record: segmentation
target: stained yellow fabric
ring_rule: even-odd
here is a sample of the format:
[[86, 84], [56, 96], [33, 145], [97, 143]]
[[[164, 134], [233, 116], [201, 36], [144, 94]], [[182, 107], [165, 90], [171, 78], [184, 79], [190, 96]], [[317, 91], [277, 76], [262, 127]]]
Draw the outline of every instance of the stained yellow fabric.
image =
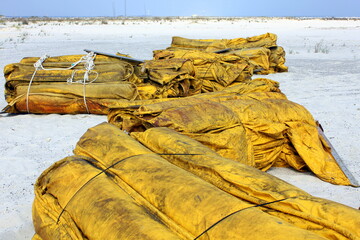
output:
[[[248, 60], [254, 69], [254, 74], [267, 74], [279, 72], [285, 72], [289, 70], [285, 65], [285, 53], [284, 49], [276, 44], [277, 37], [273, 32], [247, 38], [223, 39], [190, 39], [179, 37], [173, 37], [171, 47], [167, 48], [167, 51], [174, 52], [174, 57], [183, 54], [184, 56], [184, 52], [191, 52], [197, 51], [199, 56], [205, 58], [209, 58], [209, 54], [213, 54], [217, 51], [225, 51], [214, 55], [216, 55], [220, 58], [226, 59], [230, 56], [236, 59], [236, 55], [244, 60], [241, 61]], [[193, 53], [191, 53], [182, 58], [196, 59]], [[159, 58], [159, 51], [154, 51], [154, 58]], [[166, 57], [171, 57], [168, 53]]]
[[24, 58], [18, 63], [6, 65], [4, 69], [4, 74], [6, 79], [5, 90], [5, 96], [9, 105], [6, 107], [6, 111], [12, 113], [26, 112], [39, 113], [89, 113], [106, 114], [108, 109], [108, 105], [117, 99], [122, 99], [133, 100], [139, 97], [138, 92], [134, 84], [140, 80], [134, 74], [134, 67], [130, 64], [121, 60], [97, 55], [94, 61], [95, 67], [88, 74], [88, 80], [85, 84], [82, 82], [86, 73], [84, 63], [79, 64], [70, 69], [72, 63], [79, 61], [85, 55], [69, 55], [67, 56], [51, 57], [47, 58], [43, 64], [44, 69], [35, 70], [34, 63], [40, 58]]
[[248, 59], [249, 61], [254, 67], [255, 74], [265, 74], [269, 73], [270, 65], [270, 56], [271, 52], [268, 48], [262, 47], [258, 48], [248, 48], [237, 50], [231, 51], [225, 54], [227, 55], [232, 54], [230, 55], [234, 55]]
[[213, 52], [218, 50], [222, 50], [227, 48], [238, 49], [246, 48], [265, 47], [269, 47], [276, 46], [277, 37], [276, 34], [270, 33], [260, 35], [246, 38], [224, 39], [190, 39], [179, 37], [173, 37], [171, 47], [178, 48], [191, 48], [204, 50], [208, 52]]
[[[203, 101], [203, 99], [210, 99], [218, 102], [224, 100], [234, 99], [253, 98], [254, 93], [256, 95], [255, 99], [260, 99], [272, 97], [286, 99], [286, 96], [280, 92], [278, 82], [263, 78], [258, 78], [250, 81], [235, 83], [228, 87], [220, 91], [206, 93], [184, 98], [173, 98], [153, 99], [129, 101], [119, 101], [111, 107], [108, 116], [108, 121], [115, 125], [132, 132], [132, 127], [141, 126], [141, 123], [132, 113], [140, 107], [142, 111], [146, 111], [146, 107], [151, 104], [152, 109], [151, 110], [156, 114], [162, 111], [165, 106], [172, 108], [182, 104], [188, 104], [199, 103]], [[159, 103], [161, 105], [155, 105], [155, 103]], [[159, 106], [158, 109], [154, 107]], [[125, 125], [126, 125], [130, 128], [128, 129]]]
[[[284, 205], [284, 209], [292, 210], [287, 204], [294, 204], [291, 199], [279, 199], [283, 201], [290, 201], [286, 204], [269, 203], [265, 207], [233, 195], [220, 189], [221, 184], [230, 187], [244, 178], [244, 186], [248, 183], [254, 172], [265, 182], [235, 189], [245, 190], [244, 194], [260, 202], [268, 201], [263, 199], [292, 198], [294, 202], [298, 196], [311, 197], [307, 194], [276, 179], [264, 173], [237, 163], [236, 167], [243, 166], [236, 174], [232, 174], [232, 166], [228, 162], [235, 162], [221, 157], [206, 147], [194, 145], [194, 140], [178, 138], [180, 148], [189, 143], [189, 152], [195, 149], [202, 154], [204, 160], [211, 160], [206, 167], [198, 167], [189, 161], [190, 167], [195, 166], [191, 173], [169, 162], [159, 155], [148, 149], [113, 125], [105, 123], [88, 130], [79, 141], [74, 151], [76, 155], [57, 162], [40, 176], [35, 186], [35, 198], [33, 210], [35, 233], [43, 239], [126, 239], [274, 239], [331, 239], [334, 235], [342, 239], [355, 239], [358, 235], [357, 228], [351, 226], [358, 224], [358, 212], [341, 205], [327, 223], [331, 225], [337, 214], [344, 214], [348, 217], [354, 217], [349, 227], [344, 228], [340, 225], [337, 230], [319, 229], [310, 230], [298, 226], [284, 217], [279, 217], [269, 213], [270, 205], [275, 204], [275, 212], [286, 216], [289, 214], [277, 208], [278, 205]], [[197, 170], [220, 184], [213, 183], [193, 173]], [[308, 201], [306, 206], [295, 212], [306, 212], [313, 202]], [[338, 204], [324, 200], [324, 209]], [[226, 174], [227, 181], [222, 181], [219, 173]], [[317, 224], [308, 225], [324, 227], [321, 223], [324, 217]], [[321, 208], [322, 204], [314, 202], [315, 206]], [[278, 187], [285, 192], [278, 193]], [[215, 161], [225, 161], [219, 165]], [[337, 232], [341, 229], [342, 233]]]
[[194, 65], [195, 77], [201, 84], [201, 92], [208, 92], [219, 91], [235, 82], [241, 82], [250, 80], [253, 72], [253, 68], [247, 60], [241, 56], [231, 55], [222, 55], [214, 53], [211, 53], [194, 50], [187, 50], [180, 49], [176, 50], [162, 50], [154, 51], [154, 59], [160, 60], [163, 59], [188, 59], [192, 61]]
[[[100, 163], [93, 160], [89, 160], [74, 156], [65, 159], [56, 163], [41, 175], [36, 184], [36, 195], [33, 207], [33, 219], [36, 233], [43, 239], [115, 239], [181, 239], [167, 229], [167, 227], [157, 221], [156, 217], [148, 213], [145, 208], [136, 203], [133, 198], [114, 182], [114, 178], [100, 172], [102, 171]], [[94, 180], [91, 179], [98, 174]]]
[[[52, 57], [47, 57], [42, 63], [41, 68], [34, 66], [43, 58], [31, 57], [24, 58], [18, 63], [10, 64], [4, 67], [5, 85], [5, 97], [8, 104], [2, 111], [13, 113], [68, 113], [72, 114], [83, 113], [106, 114], [110, 107], [115, 108], [123, 99], [131, 101], [137, 99], [151, 99], [192, 96], [201, 93], [220, 91], [235, 84], [250, 81], [254, 71], [259, 74], [265, 74], [286, 71], [285, 60], [285, 53], [281, 47], [276, 46], [277, 35], [268, 33], [262, 35], [246, 38], [215, 40], [197, 40], [174, 37], [172, 46], [167, 50], [154, 51], [154, 59], [138, 63], [128, 62], [124, 60], [101, 55], [97, 55], [93, 58], [94, 66], [90, 71], [86, 69], [88, 63], [79, 61], [86, 55], [72, 55]], [[222, 50], [229, 49], [223, 53], [214, 53], [215, 50]]]
[[[267, 74], [279, 72], [285, 72], [289, 69], [285, 65], [285, 52], [283, 48], [278, 46], [268, 48], [263, 47], [257, 48], [247, 48], [230, 50], [220, 54], [189, 49], [177, 48], [171, 48], [164, 50], [158, 50], [154, 51], [154, 59], [167, 59], [180, 58], [189, 59], [193, 61], [195, 68], [195, 77], [207, 81], [212, 81], [220, 84], [225, 81], [228, 85], [230, 81], [225, 79], [233, 79], [230, 83], [234, 81], [243, 81], [251, 78], [252, 74]], [[211, 83], [204, 83], [208, 85]]]
[[[50, 57], [42, 64], [45, 69], [35, 69], [34, 64], [40, 58], [25, 58], [18, 63], [7, 65], [4, 70], [6, 80], [5, 89], [5, 94], [8, 105], [5, 110], [11, 113], [27, 112], [36, 113], [83, 113], [106, 114], [109, 107], [116, 107], [118, 101], [125, 100], [166, 98], [171, 97], [182, 97], [194, 95], [203, 92], [211, 92], [219, 90], [241, 81], [250, 80], [252, 74], [246, 62], [234, 64], [221, 63], [217, 61], [208, 63], [206, 68], [201, 68], [201, 75], [196, 75], [193, 62], [188, 59], [179, 58], [151, 60], [139, 65], [134, 65], [121, 60], [97, 55], [94, 62], [95, 66], [92, 71], [88, 72], [89, 76], [88, 81], [84, 85], [83, 80], [86, 73], [84, 63], [81, 63], [70, 69], [71, 65], [85, 55], [70, 55], [68, 56]], [[205, 81], [204, 78], [210, 78]]]
[[223, 156], [256, 168], [265, 171], [274, 166], [290, 166], [297, 170], [302, 171], [309, 169], [321, 179], [334, 184], [347, 185], [351, 184], [349, 180], [338, 165], [329, 147], [325, 145], [323, 140], [318, 131], [316, 123], [311, 114], [302, 106], [286, 99], [283, 94], [276, 92], [251, 92], [239, 95], [235, 94], [215, 97], [212, 93], [208, 95], [198, 95], [193, 97], [166, 101], [148, 103], [139, 101], [135, 105], [111, 110], [108, 116], [108, 121], [129, 132], [138, 132], [154, 127], [167, 127], [194, 138]]
[[[35, 85], [31, 87], [31, 91], [27, 97], [28, 86], [20, 85], [16, 87], [17, 96], [8, 103], [8, 112], [27, 112], [27, 106], [30, 113], [70, 113], [74, 114], [79, 113], [87, 113], [86, 107], [88, 107], [90, 113], [99, 114], [106, 114], [108, 111], [108, 106], [114, 106], [118, 99], [122, 99], [133, 100], [137, 98], [138, 94], [138, 90], [135, 85], [127, 82], [121, 83], [103, 83], [83, 85], [84, 84], [73, 84], [70, 86], [66, 84], [45, 84]], [[84, 94], [86, 96], [84, 101]]]
[[155, 86], [156, 90], [151, 96], [141, 95], [141, 99], [165, 98], [170, 97], [177, 97], [190, 96], [201, 92], [201, 82], [194, 78], [194, 67], [192, 62], [186, 59], [176, 58], [178, 59], [151, 60], [146, 62], [141, 66], [142, 70], [146, 75], [149, 80], [144, 82], [144, 86], [148, 85]]
[[270, 69], [275, 72], [287, 72], [289, 67], [285, 66], [285, 51], [282, 47], [278, 46], [276, 47], [271, 47], [270, 49], [271, 51], [269, 60], [270, 64]]
[[279, 72], [287, 72], [289, 68], [285, 66], [285, 52], [283, 48], [279, 46], [273, 46], [275, 47], [267, 48], [263, 47], [259, 48], [249, 48], [237, 50], [230, 51], [223, 54], [228, 55], [236, 55], [247, 59], [254, 67], [254, 74], [267, 74]]
[[[307, 229], [319, 235], [329, 239], [357, 239], [360, 235], [360, 230], [358, 227], [360, 223], [360, 211], [334, 202], [319, 198], [314, 197], [298, 188], [279, 179], [254, 168], [226, 158], [222, 157], [199, 142], [168, 128], [151, 128], [144, 132], [135, 132], [130, 134], [136, 139], [154, 152], [163, 153], [163, 158], [176, 165], [198, 176], [204, 180], [211, 183], [226, 192], [239, 198], [255, 204], [273, 203], [263, 206], [262, 210], [269, 214], [274, 215], [287, 221], [300, 228]], [[246, 149], [241, 150], [245, 156]]]

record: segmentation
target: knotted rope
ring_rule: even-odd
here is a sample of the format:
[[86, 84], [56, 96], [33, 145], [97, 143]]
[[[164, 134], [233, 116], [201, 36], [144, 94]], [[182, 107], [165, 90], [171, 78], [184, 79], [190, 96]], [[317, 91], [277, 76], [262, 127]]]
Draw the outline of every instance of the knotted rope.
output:
[[[74, 79], [76, 72], [80, 71], [84, 71], [83, 69], [75, 70], [74, 69], [70, 77], [71, 78], [66, 79], [68, 84], [77, 83], [82, 83], [84, 87], [83, 90], [83, 94], [84, 104], [88, 113], [90, 113], [87, 105], [86, 96], [86, 84], [89, 84], [95, 82], [98, 77], [98, 73], [95, 71], [93, 71], [95, 64], [94, 61], [97, 55], [93, 52], [89, 52], [88, 54], [82, 57], [76, 62], [72, 63], [70, 67], [64, 68], [44, 68], [43, 63], [46, 59], [50, 57], [50, 56], [46, 54], [40, 58], [37, 62], [34, 63], [34, 67], [35, 69], [28, 86], [26, 97], [26, 102], [27, 112], [30, 113], [29, 108], [29, 101], [30, 89], [36, 74], [38, 70], [54, 71], [55, 70], [70, 70], [74, 68], [81, 63], [84, 63], [84, 67], [85, 71], [84, 76], [82, 80], [74, 81]], [[96, 76], [93, 80], [89, 80], [89, 75], [93, 72], [97, 75]]]

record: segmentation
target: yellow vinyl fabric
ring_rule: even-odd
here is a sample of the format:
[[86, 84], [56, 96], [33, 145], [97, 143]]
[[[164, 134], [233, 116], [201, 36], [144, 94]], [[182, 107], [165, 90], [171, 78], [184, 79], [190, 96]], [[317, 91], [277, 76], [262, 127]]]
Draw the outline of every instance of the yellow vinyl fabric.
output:
[[[324, 222], [335, 229], [325, 229], [322, 220], [326, 217], [318, 217], [316, 224], [298, 216], [282, 217], [288, 215], [280, 208], [291, 210], [291, 206], [280, 202], [285, 201], [290, 205], [299, 197], [310, 199], [301, 209], [293, 212], [308, 212], [311, 207], [311, 196], [264, 173], [221, 157], [206, 147], [199, 147], [189, 138], [176, 137], [173, 141], [184, 141], [175, 152], [186, 145], [188, 140], [189, 150], [183, 154], [191, 153], [195, 150], [203, 156], [208, 165], [199, 167], [200, 162], [193, 164], [194, 160], [187, 160], [190, 168], [195, 167], [190, 172], [164, 159], [167, 152], [153, 152], [116, 127], [106, 122], [88, 130], [81, 138], [74, 151], [75, 155], [64, 159], [54, 164], [40, 176], [35, 185], [35, 198], [33, 208], [34, 227], [37, 235], [34, 239], [196, 239], [333, 239], [355, 239], [359, 237], [358, 228], [359, 212], [341, 205], [324, 200], [313, 202], [317, 208], [323, 211], [331, 207], [339, 207], [335, 210], [327, 210], [334, 215]], [[259, 184], [249, 185], [245, 191], [250, 197], [263, 204], [254, 203], [219, 188], [224, 182], [227, 188], [254, 173], [261, 177]], [[338, 220], [347, 219], [347, 225], [332, 223], [337, 214], [343, 215]], [[228, 170], [242, 166], [244, 170], [236, 170], [233, 175]], [[207, 180], [197, 175], [196, 170], [201, 175], [208, 175]], [[220, 174], [229, 173], [222, 182]], [[233, 189], [240, 189], [249, 181], [245, 179], [243, 185]], [[267, 202], [267, 199], [279, 199], [279, 201]], [[209, 180], [213, 174], [215, 184]], [[237, 166], [232, 166], [227, 162], [234, 162]], [[218, 165], [215, 161], [223, 161], [225, 162]], [[164, 138], [163, 134], [158, 134], [159, 138]], [[277, 192], [278, 187], [285, 192]], [[298, 218], [300, 223], [294, 223]], [[270, 181], [265, 183], [261, 180]], [[169, 153], [175, 149], [171, 148]]]
[[108, 117], [109, 122], [128, 132], [140, 132], [153, 127], [167, 127], [191, 137], [199, 141], [224, 157], [232, 159], [264, 171], [274, 166], [281, 167], [291, 167], [299, 171], [310, 170], [321, 179], [334, 184], [347, 185], [352, 184], [338, 165], [329, 147], [318, 131], [317, 125], [311, 114], [302, 106], [290, 101], [281, 93], [274, 91], [272, 92], [253, 92], [220, 96], [215, 97], [211, 92], [208, 98], [202, 95], [168, 101], [154, 102], [146, 104], [139, 101], [134, 105], [110, 110]]
[[5, 90], [5, 95], [8, 106], [5, 108], [7, 112], [14, 113], [24, 112], [39, 113], [89, 113], [106, 114], [108, 109], [108, 105], [118, 99], [122, 99], [133, 100], [139, 98], [137, 89], [134, 83], [138, 81], [134, 73], [134, 67], [129, 63], [118, 59], [102, 56], [97, 56], [93, 59], [94, 67], [89, 71], [85, 70], [87, 62], [78, 62], [86, 56], [84, 55], [67, 55], [69, 56], [48, 57], [42, 62], [41, 67], [34, 67], [41, 58], [24, 58], [18, 63], [6, 65], [4, 69], [4, 74], [6, 79]]
[[357, 226], [360, 224], [360, 211], [332, 201], [315, 197], [271, 175], [258, 170], [254, 168], [230, 159], [222, 157], [199, 142], [168, 128], [152, 128], [142, 132], [134, 132], [131, 135], [145, 146], [155, 152], [164, 154], [161, 156], [175, 165], [184, 169], [198, 176], [204, 180], [211, 183], [226, 192], [239, 198], [258, 205], [264, 204], [262, 210], [271, 215], [277, 216], [282, 219], [291, 223], [297, 227], [310, 230], [319, 235], [331, 239], [356, 239], [360, 237], [360, 231]]
[[[126, 100], [131, 101], [137, 99], [150, 99], [188, 96], [200, 93], [202, 85], [201, 81], [194, 78], [194, 68], [192, 62], [186, 59], [150, 60], [138, 65], [134, 65], [120, 59], [99, 55], [94, 58], [94, 68], [90, 71], [86, 71], [86, 62], [76, 63], [86, 55], [67, 55], [69, 56], [49, 57], [42, 63], [42, 68], [36, 69], [34, 66], [40, 58], [24, 58], [18, 63], [6, 65], [3, 71], [6, 79], [5, 94], [8, 105], [4, 110], [10, 113], [68, 113], [72, 114], [83, 113], [107, 114], [108, 108], [116, 106], [118, 101]], [[84, 80], [86, 73], [88, 78]]]
[[163, 59], [175, 59], [179, 58], [184, 59], [188, 59], [192, 61], [194, 65], [195, 75], [194, 77], [201, 83], [201, 92], [208, 92], [219, 91], [235, 82], [247, 81], [251, 79], [253, 72], [253, 68], [248, 61], [248, 60], [240, 56], [232, 55], [224, 55], [213, 53], [204, 52], [196, 50], [187, 50], [180, 49], [176, 50], [162, 50], [154, 51], [154, 59], [158, 60]]
[[[254, 69], [254, 74], [267, 74], [279, 72], [286, 72], [289, 70], [285, 65], [285, 52], [283, 48], [277, 45], [277, 35], [272, 33], [268, 33], [260, 35], [246, 38], [224, 39], [191, 39], [179, 37], [173, 37], [171, 45], [167, 50], [175, 52], [179, 51], [179, 53], [186, 51], [191, 51], [196, 50], [201, 52], [214, 53], [220, 57], [222, 56], [233, 56], [233, 58], [236, 56], [243, 58], [243, 60], [248, 60]], [[155, 50], [155, 57], [159, 53]]]
[[279, 72], [287, 72], [289, 67], [285, 66], [285, 56], [286, 54], [284, 49], [283, 48], [283, 47], [278, 46], [276, 47], [271, 47], [270, 50], [270, 56], [269, 60], [270, 64], [270, 73]]
[[[216, 60], [202, 63], [203, 67], [195, 69], [193, 60], [179, 58], [150, 60], [138, 65], [133, 65], [125, 61], [100, 55], [94, 58], [94, 68], [90, 71], [86, 71], [86, 63], [76, 63], [86, 55], [68, 55], [70, 56], [48, 57], [42, 64], [42, 68], [38, 69], [34, 67], [40, 58], [24, 58], [20, 63], [10, 64], [5, 67], [4, 72], [6, 80], [5, 89], [5, 95], [8, 105], [4, 110], [10, 113], [68, 113], [72, 114], [83, 113], [106, 114], [110, 107], [114, 108], [123, 100], [130, 101], [138, 99], [155, 99], [192, 96], [204, 92], [213, 92], [243, 81], [250, 81], [252, 74], [252, 69], [245, 60], [236, 64], [230, 64]], [[223, 55], [223, 59], [241, 59], [235, 56], [227, 57]], [[86, 74], [88, 76], [87, 80], [83, 80]]]
[[266, 33], [261, 35], [245, 38], [223, 39], [190, 39], [176, 36], [172, 38], [171, 48], [192, 48], [197, 49], [204, 50], [208, 52], [213, 52], [218, 50], [222, 50], [227, 48], [238, 49], [246, 48], [265, 47], [271, 47], [276, 46], [277, 39], [277, 35], [272, 33]]
[[[166, 50], [154, 51], [154, 59], [143, 61], [131, 61], [129, 56], [117, 53], [117, 55], [126, 57], [126, 60], [91, 52], [86, 55], [69, 55], [53, 57], [48, 56], [23, 58], [20, 62], [6, 65], [4, 69], [5, 82], [5, 97], [8, 105], [2, 110], [9, 113], [46, 113], [75, 114], [82, 113], [107, 114], [109, 109], [118, 106], [118, 102], [138, 100], [183, 97], [204, 93], [219, 91], [238, 83], [250, 81], [253, 75], [254, 71], [259, 74], [266, 74], [286, 71], [284, 50], [276, 45], [277, 35], [270, 33], [248, 38], [202, 40], [188, 39], [173, 37], [173, 45]], [[225, 49], [225, 51], [217, 54], [216, 51]]]
[[226, 55], [235, 55], [247, 59], [253, 66], [254, 70], [254, 74], [264, 74], [264, 75], [273, 73], [282, 72], [287, 72], [288, 68], [285, 64], [285, 52], [283, 48], [279, 46], [273, 46], [275, 47], [267, 48], [262, 47], [260, 48], [253, 48], [234, 50], [223, 54]]
[[[38, 179], [37, 186], [36, 199], [33, 206], [33, 216], [36, 233], [43, 239], [157, 239], [179, 239], [168, 231], [166, 231], [166, 227], [159, 223], [140, 206], [122, 189], [115, 183], [113, 177], [108, 178], [107, 174], [102, 174], [101, 165], [95, 161], [73, 156], [65, 159], [56, 163]], [[138, 230], [142, 228], [143, 232]], [[96, 179], [92, 180], [95, 175]]]
[[[128, 101], [119, 101], [110, 110], [108, 114], [108, 121], [115, 125], [116, 125], [125, 130], [133, 131], [132, 127], [141, 126], [141, 122], [132, 113], [144, 104], [144, 106], [157, 103], [164, 103], [156, 111], [160, 112], [164, 105], [175, 108], [179, 102], [183, 104], [188, 103], [200, 102], [204, 99], [210, 99], [214, 101], [221, 101], [222, 99], [247, 98], [251, 97], [250, 93], [254, 94], [256, 93], [257, 98], [269, 98], [269, 94], [274, 93], [279, 93], [271, 97], [286, 98], [280, 91], [278, 82], [263, 78], [259, 78], [249, 81], [235, 83], [228, 87], [220, 91], [204, 93], [184, 98], [173, 98], [151, 99]], [[158, 105], [152, 105], [153, 108]]]
[[[285, 65], [285, 52], [282, 47], [276, 46], [277, 47], [266, 48], [262, 47], [258, 48], [248, 48], [232, 50], [230, 49], [223, 53], [214, 53], [197, 50], [178, 48], [172, 48], [164, 50], [158, 50], [154, 51], [154, 59], [170, 59], [179, 57], [192, 60], [194, 64], [196, 72], [196, 78], [201, 79], [204, 81], [212, 81], [221, 85], [224, 80], [222, 79], [233, 79], [239, 81], [248, 80], [254, 74], [262, 74], [264, 75], [279, 72], [285, 72], [289, 69]], [[207, 87], [212, 83], [206, 83]], [[227, 84], [230, 80], [225, 81]]]
[[224, 54], [229, 55], [234, 55], [247, 59], [254, 67], [254, 74], [266, 74], [270, 73], [270, 56], [271, 52], [270, 49], [263, 47], [259, 47], [261, 48], [248, 48], [230, 51]]
[[[201, 92], [201, 81], [198, 81], [194, 76], [194, 67], [192, 62], [186, 59], [177, 58], [175, 59], [151, 60], [145, 62], [141, 67], [143, 73], [147, 77], [143, 81], [143, 83], [138, 85], [143, 89], [139, 91], [141, 99], [168, 98], [169, 97], [180, 97], [189, 96], [197, 94]], [[148, 90], [144, 87], [154, 87], [154, 92]], [[143, 91], [146, 94], [142, 94]]]

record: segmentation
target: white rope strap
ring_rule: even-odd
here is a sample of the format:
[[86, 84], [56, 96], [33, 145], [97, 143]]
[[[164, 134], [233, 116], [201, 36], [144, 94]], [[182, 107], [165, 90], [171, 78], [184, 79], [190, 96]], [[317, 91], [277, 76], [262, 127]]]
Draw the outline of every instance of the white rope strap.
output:
[[[78, 62], [74, 63], [75, 65], [74, 66], [78, 65], [80, 63], [84, 63], [84, 70], [83, 69], [73, 70], [72, 74], [71, 75], [67, 80], [68, 85], [69, 84], [76, 83], [89, 84], [95, 81], [98, 77], [98, 73], [95, 71], [93, 71], [94, 66], [95, 68], [94, 60], [96, 56], [97, 55], [93, 52], [89, 52], [89, 53], [81, 58]], [[74, 78], [77, 72], [80, 71], [84, 71], [85, 70], [84, 76], [82, 80], [74, 81]], [[89, 75], [90, 73], [94, 73], [97, 75], [96, 76], [93, 80], [89, 80]]]
[[87, 103], [86, 96], [86, 85], [84, 82], [83, 87], [83, 99], [86, 110], [89, 115], [90, 113]]
[[[86, 110], [89, 115], [90, 113], [87, 103], [86, 96], [86, 85], [92, 83], [97, 79], [99, 74], [95, 71], [92, 70], [95, 66], [94, 61], [97, 55], [93, 52], [89, 52], [88, 54], [84, 56], [77, 62], [75, 66], [78, 64], [83, 62], [84, 64], [85, 71], [84, 76], [82, 80], [74, 81], [75, 74], [79, 71], [84, 71], [82, 70], [73, 70], [72, 75], [67, 79], [67, 83], [69, 84], [78, 83], [82, 83], [83, 85], [83, 99]], [[93, 80], [89, 80], [89, 75], [94, 72], [96, 76]]]
[[[88, 114], [90, 114], [86, 99], [86, 87], [87, 81], [89, 81], [89, 73], [92, 72], [93, 68], [95, 67], [94, 60], [96, 56], [97, 55], [93, 53], [95, 52], [89, 52], [84, 58], [85, 63], [84, 65], [86, 70], [84, 74], [83, 85], [83, 96], [84, 104], [86, 108]], [[95, 79], [89, 82], [89, 84], [90, 83], [94, 82], [97, 78], [98, 77], [98, 73], [96, 72], [97, 75]]]
[[[93, 70], [95, 66], [94, 62], [96, 55], [94, 52], [89, 52], [88, 54], [82, 57], [76, 62], [72, 63], [70, 67], [66, 68], [44, 68], [43, 63], [49, 56], [46, 54], [39, 59], [34, 65], [35, 69], [28, 86], [26, 97], [26, 104], [27, 112], [30, 113], [29, 106], [29, 101], [30, 89], [36, 74], [38, 70], [45, 70], [49, 71], [56, 70], [70, 70], [77, 66], [79, 64], [84, 62], [84, 66], [85, 71], [84, 75], [83, 79], [78, 81], [74, 81], [74, 78], [77, 71], [84, 71], [84, 70], [73, 70], [73, 71], [69, 79], [67, 79], [67, 83], [69, 84], [76, 83], [82, 83], [84, 87], [83, 90], [83, 97], [84, 103], [87, 113], [91, 114], [90, 113], [87, 103], [86, 98], [86, 84], [88, 84], [92, 83], [97, 80], [99, 74], [95, 71], [93, 71]], [[91, 72], [96, 74], [96, 76], [93, 80], [89, 80]]]
[[[81, 57], [79, 61], [78, 59], [78, 61], [71, 64], [70, 67], [64, 68], [44, 68], [42, 64], [43, 62], [38, 63], [38, 65], [39, 69], [44, 70], [50, 71], [57, 70], [70, 70], [77, 66], [79, 63], [83, 62], [83, 58], [84, 58], [83, 56], [82, 59]], [[45, 56], [48, 57], [46, 58], [51, 57], [49, 56], [45, 54]]]
[[49, 56], [45, 54], [44, 56], [43, 56], [36, 62], [34, 64], [35, 69], [28, 86], [26, 97], [26, 103], [27, 113], [30, 113], [29, 108], [29, 101], [30, 89], [33, 81], [35, 77], [36, 73], [39, 69], [43, 69], [42, 64]]

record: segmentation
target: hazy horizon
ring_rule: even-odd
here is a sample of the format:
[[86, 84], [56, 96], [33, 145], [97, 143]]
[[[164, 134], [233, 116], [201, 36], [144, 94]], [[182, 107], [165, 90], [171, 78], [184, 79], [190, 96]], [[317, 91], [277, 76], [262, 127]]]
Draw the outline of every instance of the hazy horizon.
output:
[[8, 17], [110, 17], [168, 17], [180, 17], [189, 16], [212, 17], [334, 17], [338, 18], [343, 17], [360, 17], [360, 0], [319, 0], [315, 1], [311, 0], [294, 1], [284, 0], [274, 0], [270, 2], [265, 0], [258, 0], [255, 4], [250, 1], [232, 0], [182, 0], [181, 2], [168, 0], [139, 0], [135, 1], [125, 0], [81, 0], [75, 1], [65, 0], [61, 1], [37, 0], [30, 1], [26, 0], [2, 0], [2, 5], [0, 11], [0, 15]]

